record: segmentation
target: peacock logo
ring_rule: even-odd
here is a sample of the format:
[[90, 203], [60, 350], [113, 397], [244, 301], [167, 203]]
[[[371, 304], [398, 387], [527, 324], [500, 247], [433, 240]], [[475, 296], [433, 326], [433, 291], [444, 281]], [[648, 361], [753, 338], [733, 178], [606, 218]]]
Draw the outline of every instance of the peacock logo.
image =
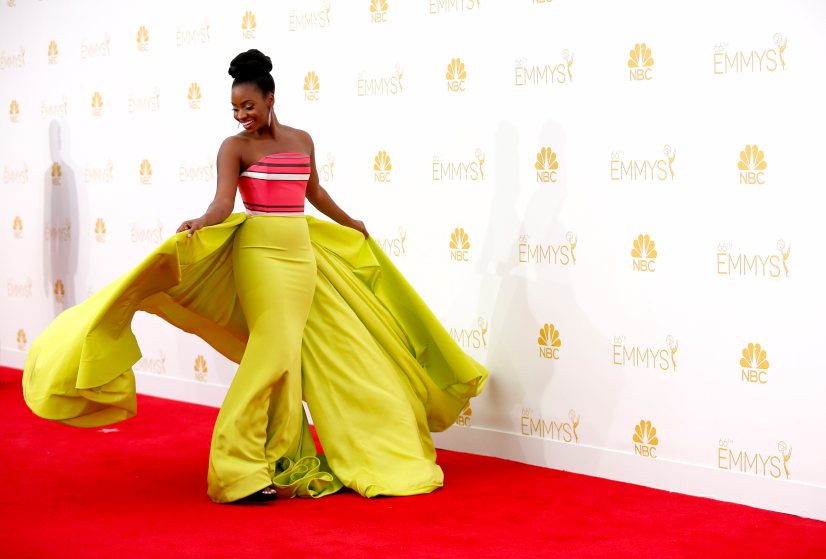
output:
[[450, 248], [455, 249], [468, 250], [470, 247], [469, 239], [467, 234], [463, 228], [457, 228], [451, 233]]
[[197, 82], [192, 82], [189, 88], [187, 97], [189, 101], [189, 107], [192, 109], [198, 109], [201, 98], [201, 91], [200, 87]]
[[60, 186], [62, 179], [62, 170], [61, 166], [59, 162], [53, 162], [50, 171], [51, 177], [51, 181], [53, 186]]
[[242, 19], [242, 35], [244, 39], [255, 39], [255, 30], [257, 26], [255, 15], [252, 11], [246, 11]]
[[659, 443], [656, 429], [649, 420], [642, 420], [634, 427], [633, 441], [635, 444], [635, 454], [644, 457], [657, 458], [656, 453], [656, 448]]
[[27, 337], [25, 332], [22, 328], [18, 330], [16, 338], [17, 346], [20, 351], [25, 351], [26, 346], [27, 342]]
[[9, 114], [10, 122], [17, 123], [19, 119], [20, 110], [18, 102], [16, 100], [12, 99], [10, 103], [9, 110]]
[[149, 34], [147, 28], [143, 24], [138, 28], [136, 40], [137, 48], [139, 52], [148, 52]]
[[759, 343], [749, 343], [747, 347], [742, 350], [741, 355], [740, 364], [742, 368], [741, 373], [741, 381], [745, 382], [767, 384], [766, 375], [770, 365], [767, 359], [767, 351], [763, 349]]
[[317, 101], [320, 87], [318, 75], [313, 71], [309, 71], [305, 77], [303, 86], [305, 98], [308, 101]]
[[557, 175], [559, 164], [556, 153], [549, 147], [542, 147], [537, 154], [535, 163], [536, 177], [537, 182], [546, 183], [555, 183], [557, 180]]
[[148, 159], [143, 159], [140, 165], [140, 180], [142, 184], [147, 185], [151, 184], [152, 169], [150, 163]]
[[539, 347], [539, 356], [547, 359], [559, 359], [560, 355], [560, 348], [562, 344], [559, 330], [551, 323], [547, 323], [539, 329], [539, 336], [537, 340]]
[[655, 268], [656, 260], [658, 253], [656, 249], [654, 240], [647, 234], [641, 234], [634, 240], [631, 254], [633, 261], [633, 270], [640, 271], [654, 272]]
[[194, 368], [195, 378], [199, 381], [206, 382], [207, 378], [207, 374], [208, 370], [206, 360], [202, 354], [198, 354], [194, 362]]
[[740, 184], [765, 184], [765, 172], [767, 165], [764, 152], [759, 149], [757, 144], [746, 145], [740, 153], [738, 164], [738, 168], [740, 172]]
[[464, 64], [460, 58], [452, 58], [447, 67], [446, 77], [448, 84], [448, 90], [456, 92], [465, 90], [465, 82], [467, 75]]
[[97, 91], [95, 91], [92, 97], [92, 103], [91, 101], [92, 111], [94, 116], [101, 116], [102, 112], [103, 104], [101, 93]]
[[13, 226], [12, 226], [14, 238], [21, 239], [23, 235], [23, 224], [22, 220], [20, 216], [15, 216], [13, 220]]
[[390, 182], [390, 173], [392, 170], [391, 160], [386, 151], [380, 149], [374, 159], [373, 169], [375, 173], [375, 182]]
[[62, 304], [64, 302], [65, 290], [64, 284], [61, 279], [57, 279], [54, 284], [53, 293], [55, 297], [55, 301]]
[[383, 23], [387, 21], [388, 2], [385, 0], [371, 0], [370, 6], [371, 18], [372, 23]]
[[57, 64], [58, 49], [56, 41], [52, 40], [49, 44], [48, 49], [48, 62], [51, 64]]
[[633, 81], [643, 81], [652, 79], [651, 73], [654, 62], [651, 50], [644, 42], [635, 44], [634, 48], [630, 51], [627, 65], [629, 69], [629, 79]]
[[449, 246], [451, 250], [451, 261], [466, 262], [469, 260], [469, 252], [470, 246], [469, 237], [466, 231], [462, 228], [456, 228], [451, 234]]
[[101, 218], [97, 218], [95, 223], [94, 232], [96, 241], [101, 243], [105, 242], [106, 228], [105, 221]]

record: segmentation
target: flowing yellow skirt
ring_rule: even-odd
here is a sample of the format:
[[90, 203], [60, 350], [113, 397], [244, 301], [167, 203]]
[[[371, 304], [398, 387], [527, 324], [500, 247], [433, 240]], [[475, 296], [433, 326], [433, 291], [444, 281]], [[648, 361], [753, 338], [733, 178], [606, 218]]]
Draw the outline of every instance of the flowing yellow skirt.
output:
[[[136, 413], [135, 381], [131, 367], [141, 356], [130, 326], [135, 310], [150, 312], [202, 338], [239, 366], [214, 426], [206, 491], [214, 502], [232, 502], [274, 482], [281, 497], [326, 495], [346, 486], [365, 496], [423, 494], [443, 485], [430, 432], [449, 428], [470, 398], [480, 392], [489, 373], [460, 349], [377, 245], [354, 230], [311, 218], [232, 215], [223, 223], [200, 230], [190, 239], [182, 232], [166, 240], [139, 265], [80, 304], [61, 313], [31, 345], [23, 374], [24, 399], [36, 415], [77, 427], [97, 427], [130, 418]], [[306, 402], [326, 455], [317, 455], [301, 399]]]

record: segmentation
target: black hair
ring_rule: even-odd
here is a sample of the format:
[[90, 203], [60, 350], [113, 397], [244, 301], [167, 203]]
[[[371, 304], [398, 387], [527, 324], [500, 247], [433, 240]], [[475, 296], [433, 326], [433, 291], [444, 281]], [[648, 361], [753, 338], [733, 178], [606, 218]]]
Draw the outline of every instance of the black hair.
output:
[[230, 76], [234, 78], [232, 86], [244, 83], [254, 83], [263, 94], [273, 93], [275, 88], [273, 78], [270, 73], [273, 67], [271, 59], [255, 48], [237, 55], [231, 62], [228, 72]]

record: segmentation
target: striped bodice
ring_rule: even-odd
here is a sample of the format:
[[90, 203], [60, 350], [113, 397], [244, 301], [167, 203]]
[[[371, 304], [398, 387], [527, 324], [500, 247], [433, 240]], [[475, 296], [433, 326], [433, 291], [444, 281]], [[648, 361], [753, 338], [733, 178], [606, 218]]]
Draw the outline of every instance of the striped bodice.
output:
[[284, 214], [302, 214], [304, 210], [304, 203], [307, 182], [310, 175], [310, 157], [302, 153], [275, 153], [263, 157], [245, 169], [238, 178], [238, 188], [248, 215]]

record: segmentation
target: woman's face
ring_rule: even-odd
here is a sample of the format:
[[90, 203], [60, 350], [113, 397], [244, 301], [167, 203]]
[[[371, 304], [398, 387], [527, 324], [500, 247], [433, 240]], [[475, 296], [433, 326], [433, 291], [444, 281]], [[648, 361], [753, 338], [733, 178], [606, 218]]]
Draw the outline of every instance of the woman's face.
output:
[[239, 84], [232, 88], [231, 95], [231, 100], [234, 118], [248, 131], [253, 131], [257, 129], [268, 125], [269, 112], [272, 105], [273, 96], [271, 93], [264, 97], [261, 92], [254, 84], [248, 83]]

